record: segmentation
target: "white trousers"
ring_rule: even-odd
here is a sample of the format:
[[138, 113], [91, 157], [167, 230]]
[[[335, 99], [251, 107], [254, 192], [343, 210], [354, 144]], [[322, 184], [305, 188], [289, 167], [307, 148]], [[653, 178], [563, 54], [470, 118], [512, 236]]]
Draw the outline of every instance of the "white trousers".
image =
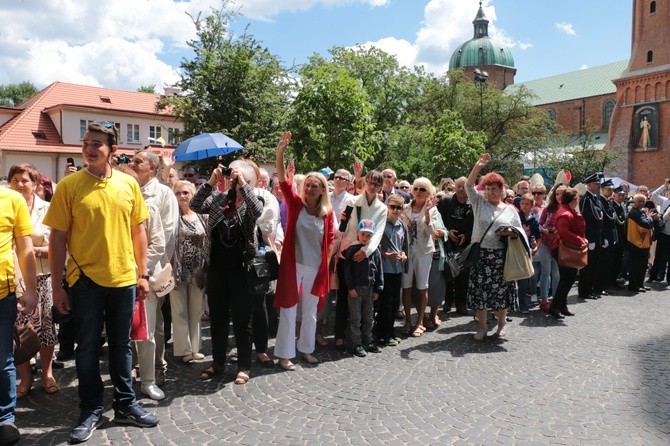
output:
[[155, 381], [156, 345], [155, 333], [157, 324], [157, 313], [160, 313], [164, 298], [158, 298], [158, 300], [152, 301], [147, 298], [145, 303], [148, 339], [145, 341], [136, 341], [138, 360], [140, 371], [140, 377], [142, 384], [146, 386], [151, 384]]
[[175, 356], [183, 356], [200, 352], [201, 344], [201, 317], [203, 313], [203, 290], [190, 283], [182, 283], [170, 293], [170, 299], [173, 330], [173, 350]]
[[299, 298], [299, 302], [291, 308], [280, 308], [279, 323], [274, 352], [275, 356], [282, 359], [289, 359], [296, 356], [296, 334], [295, 330], [298, 313], [300, 314], [302, 323], [297, 347], [299, 352], [311, 354], [315, 350], [316, 318], [319, 299], [309, 292], [312, 288], [318, 272], [317, 268], [304, 265], [297, 263], [296, 268], [296, 275]]

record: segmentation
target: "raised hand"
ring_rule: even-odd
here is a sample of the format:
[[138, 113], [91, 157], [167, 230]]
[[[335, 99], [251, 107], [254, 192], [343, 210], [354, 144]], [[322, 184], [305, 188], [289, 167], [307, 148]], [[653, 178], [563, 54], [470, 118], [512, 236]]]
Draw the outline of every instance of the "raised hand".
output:
[[289, 131], [287, 131], [283, 133], [277, 146], [277, 152], [284, 153], [292, 137], [292, 133]]
[[356, 179], [358, 179], [362, 177], [363, 167], [363, 162], [359, 160], [355, 160], [353, 167], [354, 175]]

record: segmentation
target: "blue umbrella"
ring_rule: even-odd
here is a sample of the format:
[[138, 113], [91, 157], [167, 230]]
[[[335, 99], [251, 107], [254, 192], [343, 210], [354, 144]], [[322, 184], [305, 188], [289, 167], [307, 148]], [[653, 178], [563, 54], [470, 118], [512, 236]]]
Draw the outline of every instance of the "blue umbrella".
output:
[[205, 133], [190, 138], [184, 141], [177, 146], [173, 153], [176, 161], [187, 161], [200, 160], [212, 157], [225, 155], [243, 149], [243, 146], [226, 135], [219, 133]]

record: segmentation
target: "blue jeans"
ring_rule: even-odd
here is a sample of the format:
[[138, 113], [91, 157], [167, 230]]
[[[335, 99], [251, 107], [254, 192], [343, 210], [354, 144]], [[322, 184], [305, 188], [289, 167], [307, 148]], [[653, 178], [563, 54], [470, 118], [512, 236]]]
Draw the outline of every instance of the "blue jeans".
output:
[[16, 404], [16, 372], [13, 354], [13, 340], [14, 328], [17, 316], [17, 301], [15, 293], [11, 293], [4, 298], [0, 300], [0, 424], [11, 423], [15, 422], [15, 416], [14, 411]]
[[78, 380], [78, 388], [82, 417], [94, 412], [102, 414], [104, 389], [100, 373], [99, 341], [105, 322], [109, 348], [109, 372], [114, 388], [114, 410], [124, 409], [135, 403], [135, 396], [131, 379], [132, 355], [130, 343], [130, 329], [133, 315], [136, 285], [118, 288], [110, 288], [97, 285], [86, 276], [82, 276], [69, 290], [76, 329], [76, 369]]

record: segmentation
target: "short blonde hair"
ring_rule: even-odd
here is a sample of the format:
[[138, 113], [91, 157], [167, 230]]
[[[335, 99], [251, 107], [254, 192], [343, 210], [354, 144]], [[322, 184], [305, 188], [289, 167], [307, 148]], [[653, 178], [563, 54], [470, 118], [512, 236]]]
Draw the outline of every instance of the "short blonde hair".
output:
[[178, 188], [182, 187], [186, 189], [194, 196], [196, 192], [196, 188], [194, 184], [189, 181], [185, 180], [178, 180], [172, 188], [173, 192], [176, 192], [177, 188]]
[[424, 187], [427, 189], [431, 196], [435, 194], [435, 188], [432, 184], [432, 183], [428, 178], [424, 177], [419, 177], [414, 180], [412, 187]]

